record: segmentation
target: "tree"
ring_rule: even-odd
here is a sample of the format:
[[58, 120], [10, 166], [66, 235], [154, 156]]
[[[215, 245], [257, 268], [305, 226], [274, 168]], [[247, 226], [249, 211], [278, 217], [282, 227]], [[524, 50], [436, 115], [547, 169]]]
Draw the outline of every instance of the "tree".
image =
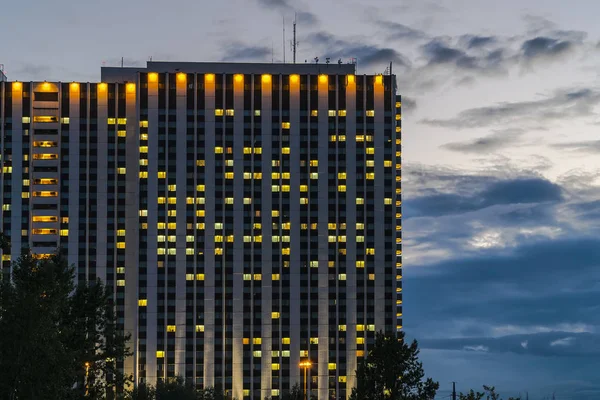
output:
[[299, 383], [295, 383], [290, 389], [289, 392], [285, 393], [283, 397], [283, 400], [302, 400], [304, 399], [304, 395], [303, 390], [300, 385]]
[[405, 342], [405, 336], [402, 331], [398, 336], [386, 335], [382, 332], [377, 332], [374, 344], [367, 357], [360, 362], [357, 371], [357, 387], [353, 388], [350, 400], [433, 400], [440, 384], [429, 378], [423, 381], [424, 375], [422, 364], [418, 360], [419, 351], [417, 341], [413, 341], [410, 345]]
[[199, 398], [203, 399], [203, 397], [198, 397], [199, 393], [193, 384], [186, 383], [180, 376], [176, 378], [167, 380], [167, 382], [159, 381], [156, 387], [156, 400], [195, 400]]
[[3, 279], [0, 285], [0, 399], [80, 399], [87, 393], [89, 399], [114, 398], [115, 389], [128, 380], [115, 368], [129, 353], [125, 347], [126, 337], [120, 334], [116, 328], [114, 313], [109, 294], [100, 282], [75, 286], [73, 268], [69, 267], [64, 257], [58, 253], [40, 261], [30, 254], [23, 255], [13, 265], [12, 279]]
[[[495, 392], [495, 387], [483, 385], [484, 392], [475, 392], [471, 389], [467, 394], [459, 393], [459, 400], [483, 400], [485, 397], [485, 400], [502, 400], [499, 394]], [[509, 397], [508, 400], [521, 400], [521, 396], [517, 397]]]

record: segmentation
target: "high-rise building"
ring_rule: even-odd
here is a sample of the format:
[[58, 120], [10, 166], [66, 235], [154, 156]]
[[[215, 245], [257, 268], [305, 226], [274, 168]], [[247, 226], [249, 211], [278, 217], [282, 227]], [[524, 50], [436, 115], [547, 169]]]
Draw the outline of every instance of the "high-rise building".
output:
[[144, 68], [103, 68], [102, 83], [0, 82], [1, 161], [0, 192], [2, 203], [0, 226], [11, 242], [10, 251], [2, 254], [3, 273], [10, 273], [10, 264], [26, 246], [42, 258], [59, 246], [76, 268], [79, 281], [101, 278], [114, 293], [119, 327], [133, 336], [130, 345], [134, 355], [121, 366], [140, 383], [180, 376], [204, 386], [220, 386], [237, 399], [279, 398], [297, 382], [319, 398], [347, 398], [354, 384], [358, 359], [366, 355], [377, 331], [395, 332], [401, 329], [402, 312], [401, 257], [401, 151], [400, 102], [393, 75], [354, 75], [354, 65], [195, 63], [150, 63]]

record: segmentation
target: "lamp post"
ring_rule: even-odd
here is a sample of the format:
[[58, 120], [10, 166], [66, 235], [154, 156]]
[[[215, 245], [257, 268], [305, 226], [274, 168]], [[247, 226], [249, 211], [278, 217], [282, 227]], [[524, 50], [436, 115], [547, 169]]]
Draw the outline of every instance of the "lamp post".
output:
[[306, 360], [299, 363], [300, 368], [304, 368], [304, 396], [305, 400], [307, 400], [308, 399], [307, 394], [307, 369], [311, 367], [312, 365], [311, 361], [310, 360]]
[[88, 379], [90, 363], [89, 362], [85, 362], [85, 364], [84, 364], [86, 372], [85, 373], [85, 395], [87, 398], [88, 394]]

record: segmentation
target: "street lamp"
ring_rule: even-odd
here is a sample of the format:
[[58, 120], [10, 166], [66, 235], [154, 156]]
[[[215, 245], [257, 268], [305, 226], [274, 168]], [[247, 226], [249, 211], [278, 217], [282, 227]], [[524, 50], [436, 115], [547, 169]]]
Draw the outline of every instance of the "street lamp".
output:
[[304, 368], [304, 396], [305, 400], [307, 399], [307, 369], [311, 367], [312, 365], [311, 361], [310, 360], [306, 360], [301, 362], [300, 361], [299, 366], [302, 368]]
[[84, 364], [86, 372], [85, 373], [85, 395], [87, 398], [88, 394], [88, 376], [90, 364], [89, 362], [85, 362], [85, 364]]

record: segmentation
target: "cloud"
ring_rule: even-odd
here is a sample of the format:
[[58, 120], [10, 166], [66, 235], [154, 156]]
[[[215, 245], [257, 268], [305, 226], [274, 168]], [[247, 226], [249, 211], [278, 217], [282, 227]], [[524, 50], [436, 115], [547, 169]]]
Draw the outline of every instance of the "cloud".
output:
[[256, 0], [259, 5], [268, 10], [281, 12], [290, 14], [295, 13], [298, 22], [304, 25], [315, 25], [319, 22], [317, 15], [307, 11], [302, 10], [297, 7], [292, 6], [291, 1], [285, 0]]
[[550, 341], [550, 346], [554, 347], [555, 346], [571, 346], [575, 340], [575, 338], [573, 337], [565, 337], [567, 338], [563, 338], [555, 340], [551, 342]]
[[527, 61], [543, 58], [548, 59], [557, 58], [564, 55], [572, 50], [576, 46], [575, 42], [565, 40], [561, 40], [548, 37], [538, 37], [527, 40], [522, 44], [521, 49], [523, 58]]
[[561, 143], [557, 143], [549, 145], [554, 148], [565, 150], [571, 150], [577, 152], [589, 153], [593, 154], [600, 153], [600, 140], [592, 140], [588, 141], [573, 142]]
[[461, 350], [490, 353], [513, 353], [523, 355], [532, 355], [544, 357], [592, 357], [600, 355], [600, 335], [585, 333], [576, 334], [566, 337], [564, 332], [548, 332], [523, 335], [509, 335], [495, 338], [485, 337], [445, 339], [425, 339], [418, 342], [422, 349], [432, 349]]
[[510, 180], [491, 182], [479, 192], [467, 194], [447, 193], [435, 193], [413, 198], [409, 198], [404, 201], [406, 217], [438, 216], [470, 212], [479, 210], [496, 205], [521, 204], [561, 201], [562, 197], [562, 190], [559, 186], [541, 178], [526, 178]]
[[402, 102], [402, 112], [409, 112], [409, 113], [413, 111], [417, 108], [417, 102], [414, 98], [406, 96], [402, 96], [401, 98]]
[[466, 41], [466, 46], [468, 49], [484, 47], [491, 44], [495, 44], [498, 40], [494, 37], [490, 36], [467, 35], [466, 35], [462, 37], [462, 40]]
[[391, 61], [397, 66], [410, 68], [411, 64], [410, 60], [405, 56], [394, 49], [365, 43], [363, 38], [356, 38], [342, 39], [330, 33], [323, 31], [319, 31], [308, 34], [305, 40], [315, 47], [320, 48], [324, 55], [323, 58], [327, 57], [331, 58], [334, 63], [336, 59], [342, 59], [357, 58], [359, 68], [372, 68], [387, 66]]
[[239, 42], [235, 42], [225, 46], [226, 52], [227, 53], [222, 59], [222, 61], [263, 61], [267, 59], [272, 53], [272, 49], [267, 47], [261, 46], [247, 46]]
[[392, 22], [383, 20], [379, 20], [374, 22], [380, 27], [385, 29], [387, 33], [387, 40], [409, 40], [413, 41], [425, 39], [429, 36], [425, 32], [408, 26], [400, 23]]
[[540, 100], [516, 102], [506, 102], [491, 106], [468, 109], [461, 112], [454, 118], [446, 119], [425, 119], [419, 122], [429, 125], [456, 129], [471, 128], [477, 128], [501, 124], [505, 126], [512, 123], [523, 123], [528, 121], [537, 123], [543, 120], [545, 125], [550, 125], [555, 121], [594, 116], [594, 107], [600, 103], [600, 91], [596, 89], [584, 88], [570, 88], [568, 89], [560, 89]]
[[446, 144], [441, 147], [453, 151], [468, 153], [491, 153], [507, 147], [519, 144], [520, 138], [525, 132], [521, 129], [507, 129], [500, 131], [495, 131], [491, 135], [464, 142], [455, 142]]

